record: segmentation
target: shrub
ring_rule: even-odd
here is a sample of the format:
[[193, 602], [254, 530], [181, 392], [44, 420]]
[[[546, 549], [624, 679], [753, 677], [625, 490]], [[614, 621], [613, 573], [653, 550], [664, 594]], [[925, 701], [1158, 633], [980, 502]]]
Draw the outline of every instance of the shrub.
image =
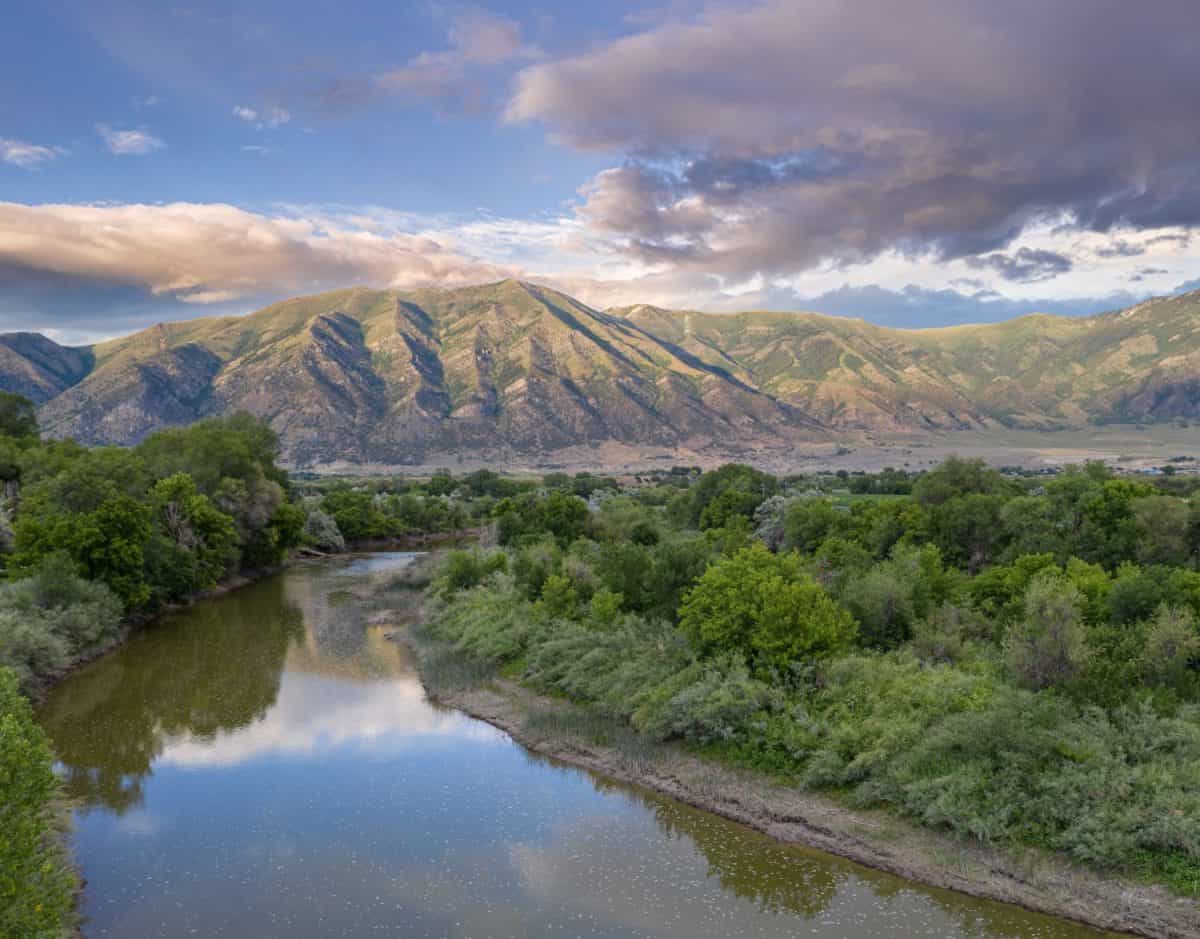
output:
[[643, 704], [634, 717], [634, 726], [657, 739], [679, 738], [699, 744], [732, 743], [747, 740], [755, 719], [781, 706], [782, 699], [779, 691], [752, 677], [743, 656], [735, 653], [696, 665], [680, 673], [650, 700]]
[[1055, 575], [1041, 575], [1033, 580], [1026, 593], [1024, 615], [1011, 629], [1005, 643], [1007, 661], [1014, 675], [1020, 683], [1035, 690], [1061, 685], [1076, 677], [1084, 665], [1088, 652], [1082, 614], [1083, 595], [1074, 585]]
[[447, 597], [458, 591], [466, 590], [479, 585], [491, 574], [507, 570], [507, 555], [502, 551], [485, 552], [477, 549], [467, 550], [452, 550], [447, 553], [438, 573], [434, 579], [435, 590], [440, 596]]
[[500, 664], [519, 657], [525, 652], [529, 635], [542, 621], [534, 606], [513, 590], [511, 578], [503, 578], [507, 582], [499, 587], [490, 588], [486, 586], [461, 592], [435, 611], [426, 627], [436, 638], [451, 644], [459, 651], [479, 660], [495, 664]]
[[66, 668], [75, 661], [115, 638], [120, 627], [122, 608], [120, 601], [104, 584], [85, 580], [77, 574], [71, 561], [63, 555], [50, 555], [30, 577], [0, 585], [0, 665], [14, 670], [23, 686], [30, 687], [40, 679]]
[[76, 880], [67, 862], [55, 807], [60, 795], [58, 781], [52, 769], [52, 756], [44, 733], [35, 722], [30, 707], [18, 690], [15, 674], [0, 667], [0, 862], [0, 936], [23, 937], [66, 935]]
[[987, 639], [990, 633], [990, 627], [986, 620], [974, 610], [947, 602], [915, 624], [911, 648], [917, 657], [930, 664], [952, 664], [961, 662], [968, 657], [971, 647]]
[[305, 521], [304, 534], [306, 541], [319, 550], [332, 553], [339, 553], [345, 550], [346, 546], [345, 540], [334, 517], [318, 508], [314, 508], [308, 514]]

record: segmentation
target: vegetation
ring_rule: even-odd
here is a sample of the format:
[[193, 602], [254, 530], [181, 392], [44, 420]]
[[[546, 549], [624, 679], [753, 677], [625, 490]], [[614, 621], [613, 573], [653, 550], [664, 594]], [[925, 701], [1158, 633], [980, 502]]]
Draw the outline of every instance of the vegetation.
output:
[[150, 611], [212, 587], [233, 573], [276, 565], [305, 538], [305, 510], [289, 500], [288, 477], [274, 464], [277, 441], [266, 426], [247, 415], [236, 415], [154, 434], [134, 449], [86, 448], [69, 441], [41, 441], [28, 422], [0, 421], [12, 433], [0, 438], [7, 494], [2, 516], [11, 535], [0, 561], [8, 578], [0, 587], [0, 665], [12, 668], [26, 689], [114, 642], [127, 615]]
[[50, 749], [44, 734], [35, 722], [28, 702], [19, 692], [16, 678], [10, 670], [0, 668], [0, 937], [51, 937], [68, 935], [76, 879], [67, 859], [62, 836], [58, 781], [53, 771]]
[[1169, 476], [1147, 482], [1118, 476], [1098, 464], [1075, 467], [1052, 477], [1003, 474], [978, 462], [953, 459], [925, 475], [890, 471], [857, 483], [848, 499], [846, 477], [774, 478], [737, 465], [701, 475], [667, 474], [617, 492], [601, 487], [580, 499], [562, 478], [495, 503], [496, 548], [449, 552], [431, 585], [427, 636], [469, 664], [438, 667], [458, 681], [504, 673], [545, 693], [570, 697], [594, 715], [655, 740], [675, 740], [803, 786], [829, 790], [858, 805], [886, 806], [926, 825], [991, 843], [1043, 847], [1097, 868], [1154, 878], [1192, 895], [1200, 890], [1200, 503]]

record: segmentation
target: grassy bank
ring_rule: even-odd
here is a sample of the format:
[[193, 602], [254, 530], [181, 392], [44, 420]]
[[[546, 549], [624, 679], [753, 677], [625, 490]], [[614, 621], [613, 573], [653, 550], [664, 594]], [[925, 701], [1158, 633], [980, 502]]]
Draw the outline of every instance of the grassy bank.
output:
[[[574, 702], [561, 693], [543, 693], [521, 679], [525, 668], [519, 660], [503, 664], [468, 653], [442, 638], [439, 630], [428, 621], [403, 629], [399, 637], [416, 651], [423, 682], [431, 699], [497, 726], [535, 752], [624, 781], [647, 787], [694, 806], [747, 825], [779, 839], [807, 845], [910, 880], [1081, 922], [1099, 929], [1165, 939], [1184, 939], [1200, 932], [1200, 909], [1160, 887], [1102, 876], [1045, 851], [1007, 848], [939, 833], [914, 825], [893, 812], [851, 807], [838, 793], [817, 793], [797, 788], [791, 779], [745, 768], [719, 750], [654, 739], [601, 709]], [[400, 601], [395, 591], [408, 587], [400, 583], [379, 597], [383, 608]]]

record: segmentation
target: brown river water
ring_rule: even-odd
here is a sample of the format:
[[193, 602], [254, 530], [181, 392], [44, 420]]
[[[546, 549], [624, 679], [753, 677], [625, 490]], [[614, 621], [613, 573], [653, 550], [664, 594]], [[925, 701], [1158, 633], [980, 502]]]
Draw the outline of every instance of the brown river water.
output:
[[1103, 934], [1060, 920], [903, 881], [803, 847], [781, 844], [720, 817], [532, 755], [503, 733], [474, 719], [429, 704], [406, 649], [370, 623], [359, 595], [371, 579], [412, 562], [414, 554], [386, 553], [296, 566], [274, 577], [165, 617], [56, 687], [38, 714], [56, 748], [70, 795], [77, 801], [74, 853], [88, 881], [83, 904], [86, 937], [113, 937], [471, 937], [829, 937], [1027, 937], [1082, 939]]

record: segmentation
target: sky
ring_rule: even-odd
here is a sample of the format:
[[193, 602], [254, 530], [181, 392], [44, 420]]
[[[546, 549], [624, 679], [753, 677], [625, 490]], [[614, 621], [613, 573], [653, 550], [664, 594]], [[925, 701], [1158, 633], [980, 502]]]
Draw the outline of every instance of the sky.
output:
[[999, 320], [1030, 312], [1085, 315], [1200, 286], [1200, 13], [1193, 0], [904, 0], [835, 0], [743, 0], [576, 3], [223, 0], [6, 0], [0, 37], [0, 331], [37, 330], [63, 342], [85, 343], [174, 319], [249, 312], [277, 299], [355, 284], [401, 289], [481, 283], [514, 276], [556, 286], [599, 308], [639, 303], [700, 310], [805, 309], [911, 328]]

